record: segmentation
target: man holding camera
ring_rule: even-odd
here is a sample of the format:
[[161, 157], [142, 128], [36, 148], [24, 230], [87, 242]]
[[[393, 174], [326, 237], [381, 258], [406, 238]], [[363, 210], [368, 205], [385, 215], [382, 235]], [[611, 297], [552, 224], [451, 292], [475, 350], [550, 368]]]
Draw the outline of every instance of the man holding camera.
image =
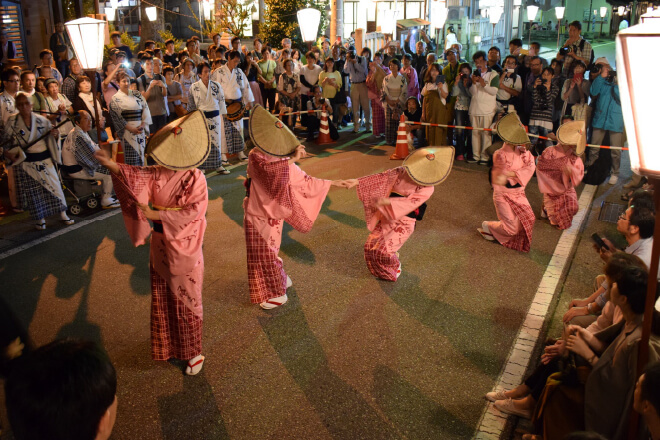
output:
[[[490, 128], [497, 109], [497, 105], [496, 96], [499, 89], [500, 76], [495, 71], [487, 67], [486, 53], [482, 51], [478, 51], [473, 55], [473, 59], [476, 69], [473, 73], [472, 80], [472, 84], [469, 90], [472, 96], [469, 111], [470, 121], [473, 128]], [[472, 140], [473, 156], [469, 163], [473, 163], [477, 162], [481, 165], [487, 165], [489, 157], [486, 150], [491, 146], [492, 140], [491, 133], [481, 130], [473, 130], [472, 135]]]
[[363, 57], [357, 55], [355, 48], [351, 46], [347, 55], [347, 59], [345, 63], [344, 72], [349, 75], [351, 86], [351, 96], [353, 116], [353, 121], [354, 127], [353, 132], [357, 133], [359, 130], [360, 105], [364, 112], [366, 133], [371, 133], [371, 112], [366, 81], [368, 73], [368, 61]]
[[[616, 74], [605, 57], [601, 57], [596, 60], [591, 72], [598, 75], [591, 84], [590, 93], [596, 103], [592, 121], [592, 133], [591, 144], [601, 145], [607, 132], [609, 135], [609, 146], [623, 147], [623, 131], [624, 127], [620, 97]], [[610, 149], [612, 161], [609, 184], [614, 186], [618, 181], [621, 156], [621, 150]], [[600, 149], [592, 148], [585, 166], [587, 168], [594, 164], [599, 156]]]
[[564, 77], [569, 78], [573, 76], [573, 60], [580, 60], [583, 62], [589, 67], [592, 61], [592, 56], [593, 50], [591, 44], [581, 36], [582, 24], [577, 20], [569, 23], [569, 37], [560, 50], [557, 56], [560, 59], [564, 59], [563, 74]]

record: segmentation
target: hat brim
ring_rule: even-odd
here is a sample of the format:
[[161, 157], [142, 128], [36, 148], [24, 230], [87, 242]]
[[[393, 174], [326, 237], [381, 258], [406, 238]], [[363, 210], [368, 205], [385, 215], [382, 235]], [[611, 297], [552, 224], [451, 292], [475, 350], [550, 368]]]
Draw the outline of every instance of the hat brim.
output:
[[[412, 153], [404, 160], [402, 165], [411, 179], [416, 183], [423, 186], [434, 186], [444, 182], [449, 175], [453, 165], [455, 148], [451, 146], [440, 146], [438, 147], [429, 147], [416, 150]], [[432, 166], [428, 167], [430, 163], [428, 159], [428, 155], [433, 155]]]
[[509, 113], [499, 120], [496, 126], [496, 134], [505, 142], [517, 146], [531, 144], [529, 137], [518, 117], [516, 113]]
[[292, 154], [300, 143], [300, 142], [287, 126], [274, 115], [270, 114], [262, 105], [256, 105], [253, 109], [249, 121], [249, 131], [253, 144], [260, 149], [268, 154], [278, 157], [286, 157]]
[[198, 110], [171, 122], [151, 136], [147, 145], [147, 155], [151, 156], [157, 164], [169, 169], [177, 171], [192, 169], [201, 166], [209, 156], [211, 149], [210, 135], [207, 123], [202, 111]]
[[575, 146], [575, 155], [579, 155], [583, 154], [586, 148], [586, 125], [584, 121], [569, 121], [558, 128], [556, 133], [558, 142], [564, 145]]

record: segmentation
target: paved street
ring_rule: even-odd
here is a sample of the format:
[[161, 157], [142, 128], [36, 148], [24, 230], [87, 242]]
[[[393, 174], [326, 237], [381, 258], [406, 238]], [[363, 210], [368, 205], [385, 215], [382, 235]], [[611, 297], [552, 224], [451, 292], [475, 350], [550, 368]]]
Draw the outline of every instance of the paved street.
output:
[[[361, 206], [353, 190], [332, 189], [312, 232], [304, 235], [288, 228], [283, 240], [281, 256], [293, 282], [287, 305], [276, 311], [264, 312], [248, 300], [241, 204], [244, 192], [245, 165], [237, 166], [230, 175], [209, 177], [208, 227], [205, 238], [204, 335], [205, 368], [198, 377], [184, 377], [179, 363], [155, 362], [150, 359], [148, 247], [132, 248], [120, 215], [101, 214], [104, 218], [79, 227], [0, 261], [0, 296], [28, 330], [34, 344], [40, 345], [59, 337], [79, 337], [100, 341], [110, 354], [119, 374], [119, 414], [113, 438], [180, 439], [335, 438], [339, 439], [430, 438], [457, 439], [470, 438], [485, 407], [483, 393], [492, 390], [561, 232], [538, 220], [530, 254], [521, 254], [483, 240], [476, 231], [482, 220], [495, 218], [486, 167], [458, 162], [446, 182], [436, 188], [425, 217], [401, 252], [404, 273], [396, 284], [377, 280], [368, 273], [361, 252], [367, 234]], [[374, 136], [353, 136], [345, 131], [339, 144], [308, 148], [316, 156], [302, 161], [304, 171], [326, 179], [357, 177], [401, 164], [387, 159], [393, 147], [374, 145]], [[526, 191], [536, 213], [540, 210], [541, 198], [534, 178]], [[5, 408], [0, 408], [0, 418], [6, 420]]]

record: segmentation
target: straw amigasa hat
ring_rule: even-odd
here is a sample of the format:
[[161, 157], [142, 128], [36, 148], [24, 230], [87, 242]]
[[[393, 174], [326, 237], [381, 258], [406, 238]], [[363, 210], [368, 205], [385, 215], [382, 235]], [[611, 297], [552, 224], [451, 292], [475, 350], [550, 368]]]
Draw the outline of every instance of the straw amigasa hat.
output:
[[575, 154], [579, 156], [585, 151], [586, 145], [586, 126], [585, 121], [577, 120], [579, 121], [570, 121], [563, 124], [559, 127], [556, 134], [559, 143], [569, 146], [575, 146]]
[[454, 147], [448, 146], [417, 149], [404, 160], [402, 165], [406, 170], [413, 181], [423, 186], [433, 186], [442, 183], [448, 176], [453, 164], [454, 156]]
[[520, 121], [516, 113], [508, 113], [497, 122], [496, 129], [497, 135], [505, 142], [517, 146], [519, 145], [532, 144], [523, 125]]
[[147, 152], [159, 165], [175, 171], [192, 169], [201, 166], [209, 155], [211, 147], [209, 131], [203, 112], [198, 110], [190, 113], [168, 124], [156, 132], [150, 139], [147, 145]]
[[253, 110], [249, 122], [249, 128], [250, 136], [255, 146], [267, 153], [274, 156], [281, 157], [289, 156], [293, 153], [300, 142], [287, 126], [274, 115], [270, 114], [265, 108], [258, 104]]

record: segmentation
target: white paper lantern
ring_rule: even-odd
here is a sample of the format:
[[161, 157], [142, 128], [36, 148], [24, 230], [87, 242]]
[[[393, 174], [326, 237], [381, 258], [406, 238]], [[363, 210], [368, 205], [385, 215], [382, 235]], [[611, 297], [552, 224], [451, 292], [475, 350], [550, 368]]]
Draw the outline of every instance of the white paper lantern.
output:
[[107, 22], [88, 17], [84, 17], [65, 23], [65, 26], [68, 33], [75, 52], [82, 68], [86, 70], [99, 69], [102, 65], [104, 47]]
[[107, 21], [110, 22], [115, 22], [116, 10], [115, 8], [110, 8], [106, 7], [104, 10], [106, 17]]
[[489, 13], [490, 23], [495, 25], [499, 22], [501, 17], [503, 13], [503, 8], [499, 7], [493, 7], [489, 9]]
[[312, 8], [305, 8], [297, 12], [297, 17], [303, 40], [306, 41], [315, 41], [317, 37], [321, 14], [319, 10]]
[[606, 7], [601, 7], [600, 10], [600, 16], [601, 18], [605, 18], [606, 17], [608, 8]]
[[434, 28], [439, 29], [443, 29], [447, 19], [448, 15], [448, 10], [441, 1], [437, 1], [432, 3], [432, 14], [431, 19]]
[[528, 5], [526, 9], [527, 11], [527, 18], [529, 22], [531, 22], [535, 20], [539, 7], [534, 5]]
[[619, 31], [616, 38], [616, 48], [618, 72], [618, 80], [622, 110], [630, 152], [631, 168], [638, 174], [660, 177], [660, 150], [657, 146], [656, 126], [658, 125], [657, 104], [660, 100], [660, 89], [653, 87], [648, 87], [648, 74], [660, 68], [660, 58], [648, 55], [655, 52], [660, 45], [660, 19], [646, 20], [641, 24]]
[[556, 18], [559, 20], [563, 19], [565, 11], [565, 7], [560, 6], [556, 6], [558, 7], [555, 7]]
[[146, 7], [145, 10], [148, 20], [152, 22], [157, 20], [157, 8], [155, 7]]

